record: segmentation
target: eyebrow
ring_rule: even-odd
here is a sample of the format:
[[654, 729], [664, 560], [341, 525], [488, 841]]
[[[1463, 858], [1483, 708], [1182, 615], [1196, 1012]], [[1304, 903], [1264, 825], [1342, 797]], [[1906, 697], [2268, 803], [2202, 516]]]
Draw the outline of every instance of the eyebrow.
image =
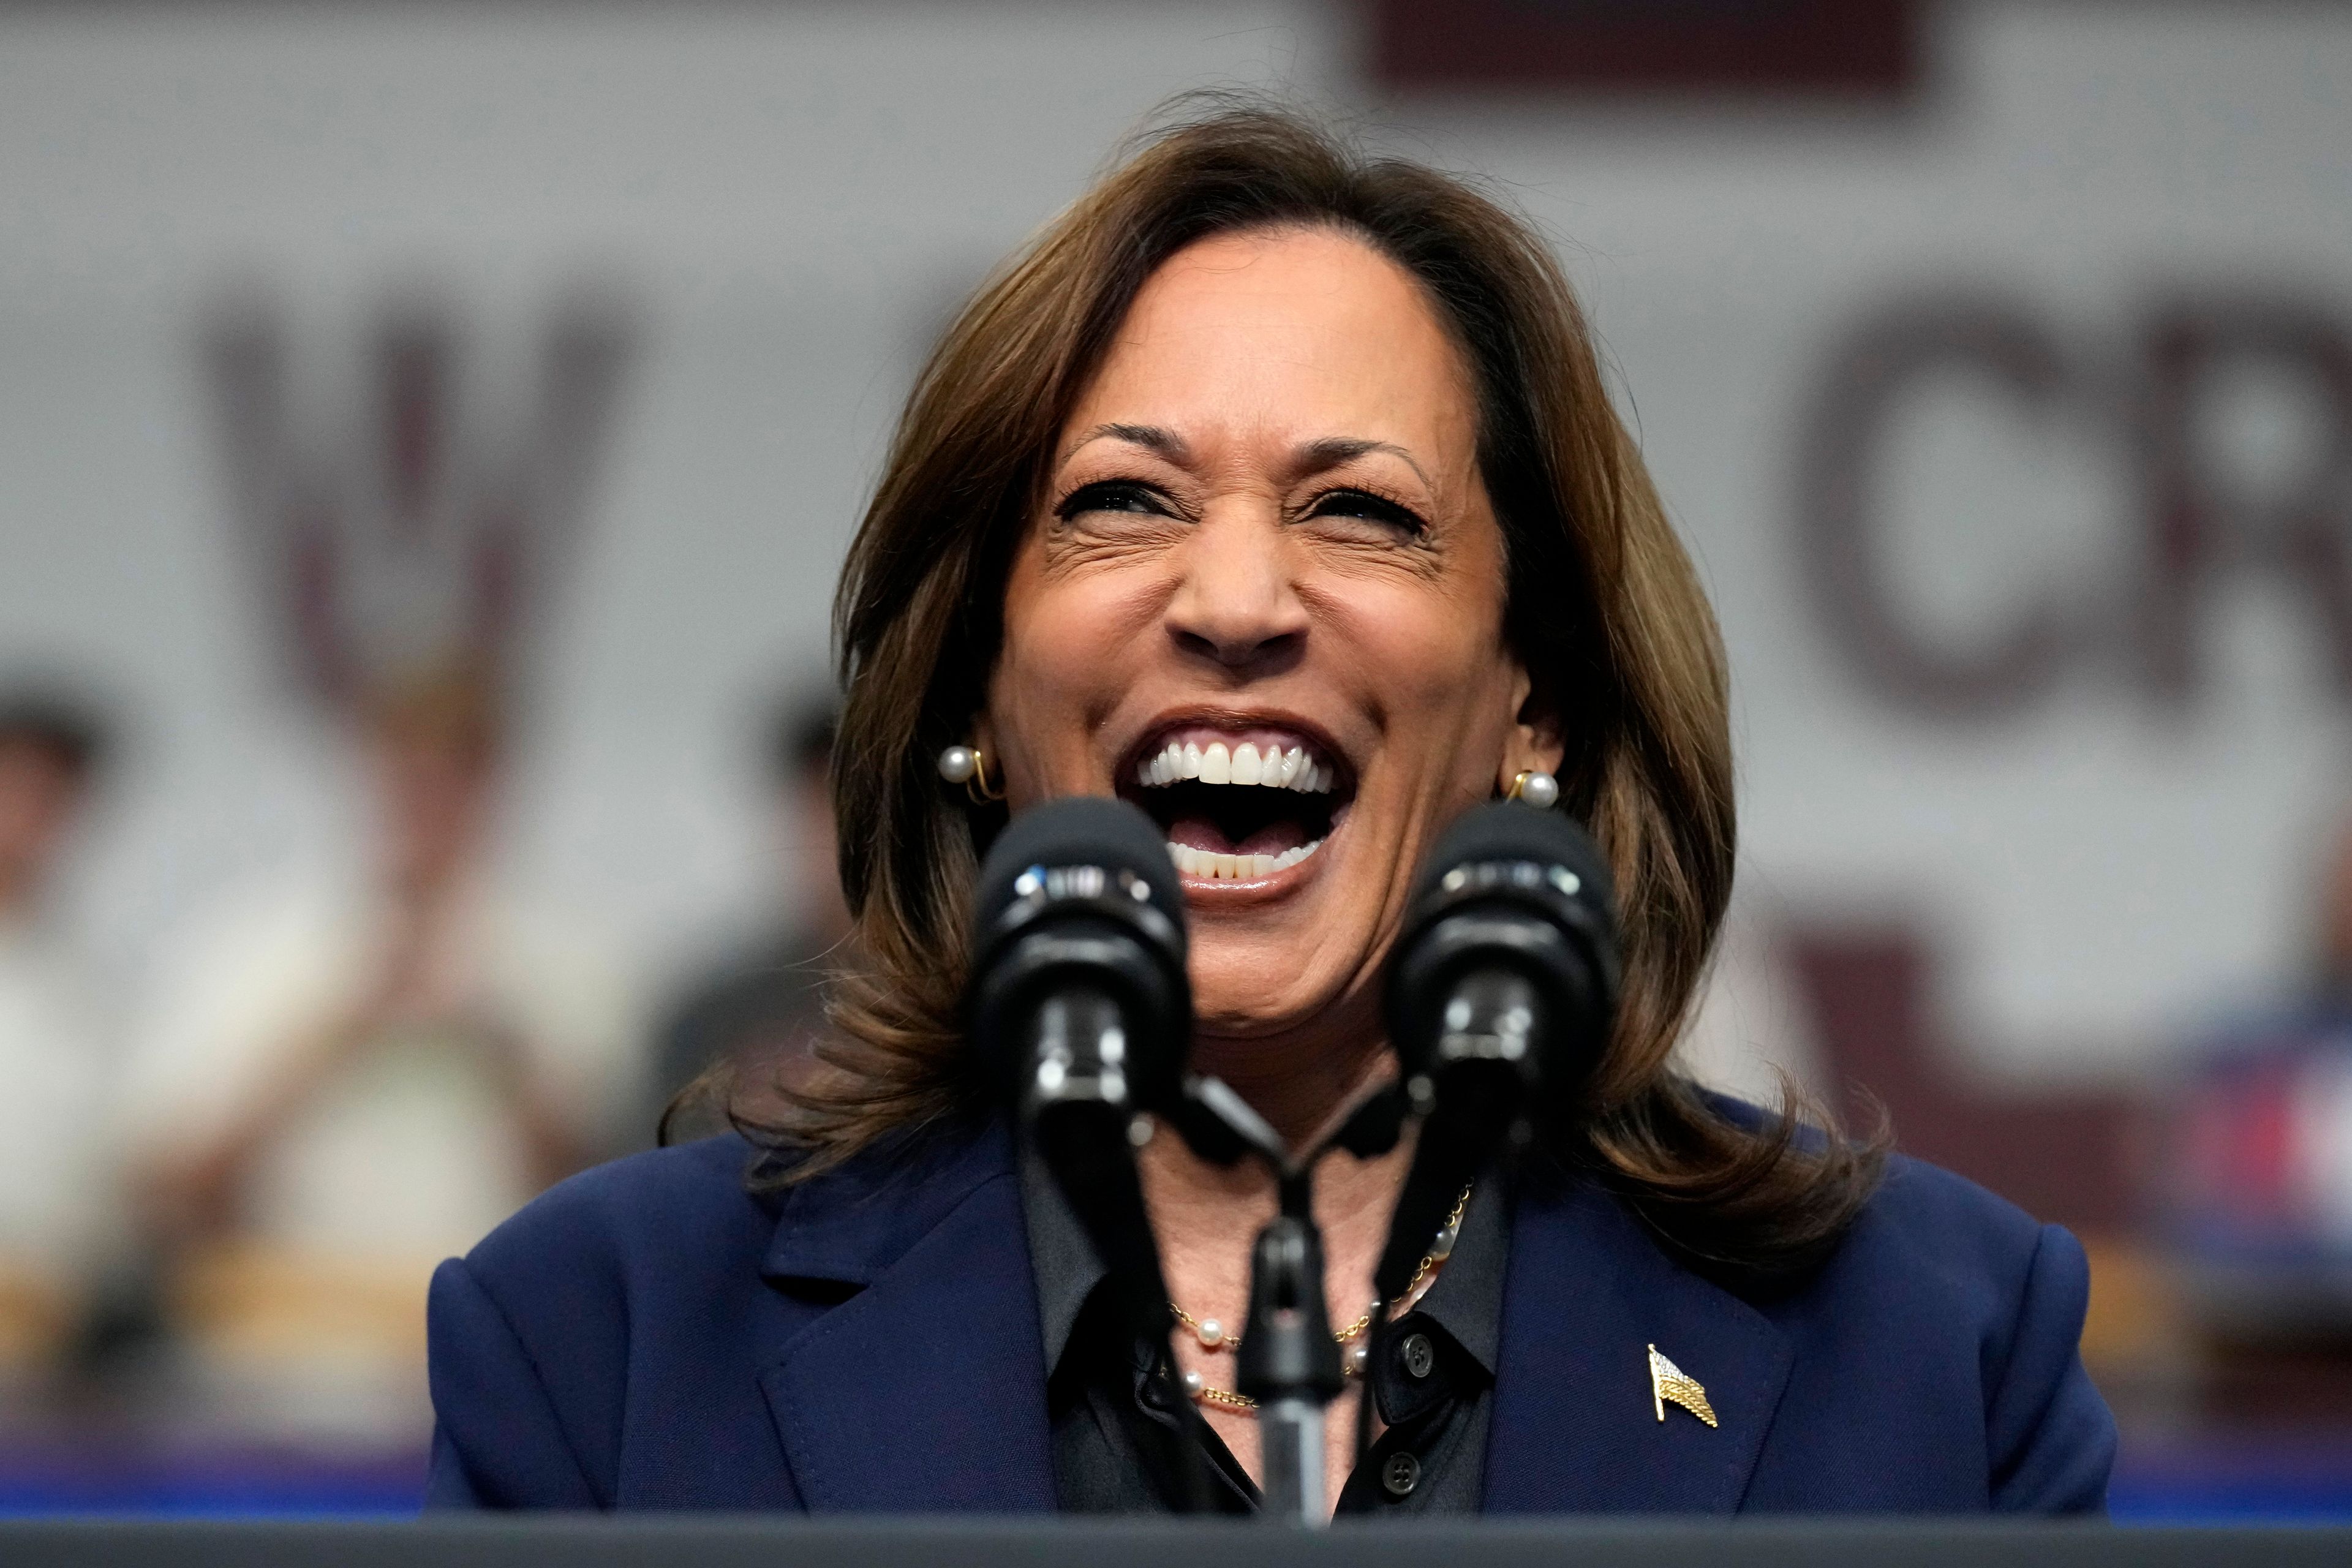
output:
[[[1360, 437], [1327, 437], [1306, 443], [1295, 452], [1290, 476], [1293, 481], [1373, 453], [1385, 453], [1403, 461], [1427, 484], [1434, 485], [1428, 474], [1407, 449], [1393, 443]], [[1064, 462], [1084, 447], [1098, 439], [1116, 439], [1148, 449], [1180, 466], [1188, 466], [1192, 452], [1182, 438], [1174, 432], [1157, 426], [1110, 422], [1092, 427], [1066, 447], [1061, 457]]]
[[1433, 482], [1406, 448], [1392, 443], [1364, 438], [1325, 437], [1308, 443], [1299, 449], [1295, 477], [1303, 477], [1333, 468], [1371, 453], [1385, 453], [1402, 460], [1434, 489]]
[[1065, 462], [1078, 450], [1097, 439], [1111, 438], [1144, 447], [1180, 466], [1187, 466], [1191, 450], [1180, 436], [1159, 426], [1117, 423], [1108, 423], [1092, 427], [1067, 447], [1060, 457]]

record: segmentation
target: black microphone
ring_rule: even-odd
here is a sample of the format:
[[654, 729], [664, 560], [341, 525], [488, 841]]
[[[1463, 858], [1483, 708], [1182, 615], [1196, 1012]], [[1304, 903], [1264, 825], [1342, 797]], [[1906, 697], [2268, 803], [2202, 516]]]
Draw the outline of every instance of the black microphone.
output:
[[1073, 797], [1045, 803], [1013, 819], [996, 839], [979, 874], [969, 1000], [971, 1038], [988, 1071], [1025, 1126], [1052, 1136], [1057, 1128], [1115, 1124], [1121, 1140], [1138, 1111], [1170, 1109], [1180, 1097], [1192, 1021], [1181, 887], [1160, 830], [1139, 809], [1113, 798]]
[[1617, 920], [1609, 866], [1594, 840], [1564, 814], [1504, 801], [1477, 807], [1461, 818], [1442, 837], [1418, 878], [1386, 983], [1386, 1019], [1409, 1102], [1423, 1117], [1412, 1164], [1397, 1204], [1374, 1285], [1382, 1302], [1401, 1296], [1461, 1192], [1497, 1153], [1509, 1158], [1538, 1130], [1570, 1117], [1613, 1022], [1620, 975]]
[[[1095, 1247], [1130, 1331], [1164, 1348], [1174, 1320], [1132, 1156], [1142, 1111], [1172, 1115], [1181, 1103], [1192, 1025], [1181, 885], [1160, 830], [1136, 806], [1107, 797], [1071, 797], [1042, 804], [1013, 818], [993, 844], [979, 873], [967, 1006], [968, 1039]], [[1193, 1512], [1206, 1507], [1206, 1481], [1184, 1424], [1194, 1417], [1167, 1359], [1162, 1395], [1180, 1415], [1165, 1456], [1182, 1483], [1179, 1505]]]

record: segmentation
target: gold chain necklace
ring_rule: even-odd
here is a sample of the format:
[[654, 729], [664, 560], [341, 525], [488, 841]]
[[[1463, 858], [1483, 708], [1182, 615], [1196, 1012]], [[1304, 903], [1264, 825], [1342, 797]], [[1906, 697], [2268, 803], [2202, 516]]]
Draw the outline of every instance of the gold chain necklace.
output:
[[[1432, 1274], [1452, 1251], [1474, 1187], [1465, 1184], [1449, 1215], [1433, 1238], [1430, 1251], [1421, 1258], [1404, 1291], [1387, 1305], [1392, 1318], [1414, 1305], [1430, 1286]], [[1226, 1332], [1219, 1319], [1197, 1320], [1171, 1300], [1168, 1305], [1178, 1321], [1192, 1331], [1202, 1348], [1212, 1352], [1238, 1352], [1242, 1336]], [[1186, 1371], [1181, 1380], [1187, 1393], [1197, 1401], [1246, 1413], [1258, 1410], [1257, 1401], [1236, 1391], [1209, 1386], [1198, 1372]], [[1334, 1342], [1347, 1348], [1371, 1326], [1378, 1310], [1376, 1306], [1343, 1329], [1333, 1331]], [[1343, 1360], [1343, 1372], [1349, 1379], [1362, 1376], [1370, 1347], [1358, 1346]]]

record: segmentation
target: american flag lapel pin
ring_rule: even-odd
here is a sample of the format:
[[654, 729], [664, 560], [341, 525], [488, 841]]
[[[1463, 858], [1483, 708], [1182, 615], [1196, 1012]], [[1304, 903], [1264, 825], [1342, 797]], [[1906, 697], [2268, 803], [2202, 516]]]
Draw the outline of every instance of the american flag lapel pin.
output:
[[1652, 1345], [1648, 1346], [1648, 1364], [1656, 1419], [1663, 1424], [1666, 1403], [1679, 1405], [1711, 1427], [1718, 1427], [1718, 1421], [1708, 1402], [1703, 1386]]

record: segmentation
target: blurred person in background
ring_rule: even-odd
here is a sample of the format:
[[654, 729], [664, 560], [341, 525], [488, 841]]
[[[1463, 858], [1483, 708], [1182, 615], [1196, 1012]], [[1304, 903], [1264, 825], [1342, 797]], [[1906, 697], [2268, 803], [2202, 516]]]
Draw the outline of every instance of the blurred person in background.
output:
[[2162, 1162], [2176, 1242], [2185, 1261], [2191, 1299], [2208, 1326], [2225, 1339], [2317, 1336], [2333, 1342], [2347, 1370], [2334, 1380], [2339, 1391], [2352, 1392], [2352, 817], [2338, 825], [2319, 866], [2307, 989], [2284, 1005], [2226, 1024], [2197, 1046], [2173, 1125], [2177, 1157]]
[[55, 905], [58, 871], [91, 799], [103, 751], [100, 726], [79, 705], [46, 694], [27, 691], [0, 696], [0, 1370], [36, 1371], [61, 1346], [117, 1229], [116, 1194], [107, 1181], [110, 1158], [103, 1118], [115, 1062], [98, 984], [66, 931]]
[[777, 713], [767, 752], [769, 776], [779, 817], [778, 900], [770, 928], [747, 947], [705, 971], [672, 1002], [656, 1034], [651, 1080], [656, 1091], [650, 1128], [684, 1090], [695, 1090], [677, 1103], [677, 1119], [715, 1120], [725, 1080], [794, 1079], [808, 1061], [824, 1020], [828, 977], [842, 965], [854, 924], [840, 889], [831, 783], [836, 703], [829, 697], [791, 700]]
[[[175, 1293], [195, 1335], [265, 1352], [379, 1355], [417, 1369], [423, 1288], [433, 1261], [468, 1246], [520, 1202], [615, 1147], [616, 1122], [635, 1098], [633, 1010], [610, 954], [558, 913], [503, 889], [487, 865], [507, 738], [494, 682], [459, 667], [385, 683], [358, 707], [377, 835], [357, 876], [307, 878], [205, 920], [173, 967], [133, 1064], [130, 1110], [142, 1210], [162, 1250], [178, 1262]], [[354, 1330], [333, 1347], [313, 1342], [335, 1322]]]

